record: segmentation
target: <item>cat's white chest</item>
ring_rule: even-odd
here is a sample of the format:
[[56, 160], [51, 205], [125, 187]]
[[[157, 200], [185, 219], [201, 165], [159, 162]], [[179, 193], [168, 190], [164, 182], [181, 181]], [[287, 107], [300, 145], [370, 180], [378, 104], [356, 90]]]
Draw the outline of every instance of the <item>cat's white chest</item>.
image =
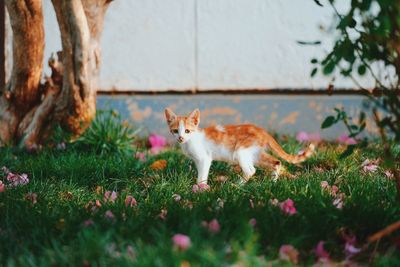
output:
[[192, 137], [190, 141], [184, 144], [181, 144], [181, 147], [184, 153], [188, 155], [190, 157], [194, 159], [200, 159], [211, 156], [206, 146], [205, 145], [205, 139], [203, 134], [201, 133], [195, 133], [193, 137]]
[[215, 144], [215, 143], [205, 138], [204, 133], [196, 133], [189, 142], [181, 145], [183, 152], [192, 158], [197, 159], [210, 158], [214, 160], [233, 161], [233, 156], [231, 152], [226, 148], [222, 145]]

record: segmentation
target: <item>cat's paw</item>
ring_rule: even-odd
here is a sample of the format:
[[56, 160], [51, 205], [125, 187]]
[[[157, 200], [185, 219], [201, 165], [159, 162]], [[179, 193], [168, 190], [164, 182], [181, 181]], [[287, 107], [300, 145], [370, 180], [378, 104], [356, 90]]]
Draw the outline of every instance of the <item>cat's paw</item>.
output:
[[204, 183], [199, 183], [201, 184], [197, 184], [193, 185], [192, 190], [193, 193], [201, 192], [206, 191], [210, 189], [210, 186], [208, 184]]
[[280, 175], [284, 170], [283, 166], [281, 165], [283, 164], [278, 164], [280, 165], [275, 166], [275, 168], [273, 172], [272, 173], [272, 178], [273, 182], [277, 182], [277, 179], [278, 181]]

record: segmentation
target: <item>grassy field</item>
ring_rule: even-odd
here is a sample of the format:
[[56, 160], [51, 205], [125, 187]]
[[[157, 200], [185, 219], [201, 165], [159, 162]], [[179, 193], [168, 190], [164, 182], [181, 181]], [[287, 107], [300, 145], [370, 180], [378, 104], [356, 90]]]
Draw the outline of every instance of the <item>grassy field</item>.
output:
[[[400, 266], [399, 235], [397, 231], [377, 242], [368, 243], [366, 238], [400, 219], [400, 206], [396, 199], [395, 183], [385, 175], [385, 168], [382, 162], [377, 163], [377, 171], [366, 169], [361, 166], [365, 159], [375, 160], [383, 157], [378, 145], [369, 147], [343, 160], [338, 160], [338, 155], [343, 148], [333, 145], [321, 145], [316, 155], [300, 167], [287, 165], [288, 170], [294, 177], [272, 182], [270, 173], [258, 169], [256, 176], [246, 185], [238, 186], [238, 176], [234, 167], [223, 163], [214, 163], [211, 172], [210, 189], [203, 192], [192, 192], [196, 174], [193, 163], [175, 149], [170, 149], [141, 161], [134, 157], [100, 156], [67, 145], [66, 150], [46, 149], [37, 155], [6, 148], [0, 150], [0, 167], [5, 166], [14, 174], [26, 173], [30, 181], [26, 185], [8, 186], [0, 194], [0, 266], [254, 266], [275, 266], [290, 265], [298, 261], [298, 265], [329, 264], [353, 264], [381, 266]], [[301, 147], [296, 141], [284, 141], [284, 148], [290, 152], [297, 152]], [[283, 204], [288, 198], [294, 201], [289, 213]], [[172, 238], [178, 233], [191, 239], [177, 240]], [[6, 184], [6, 173], [0, 171], [0, 179]], [[320, 241], [324, 241], [323, 249], [315, 249]], [[324, 188], [320, 185], [325, 180], [330, 186]]]

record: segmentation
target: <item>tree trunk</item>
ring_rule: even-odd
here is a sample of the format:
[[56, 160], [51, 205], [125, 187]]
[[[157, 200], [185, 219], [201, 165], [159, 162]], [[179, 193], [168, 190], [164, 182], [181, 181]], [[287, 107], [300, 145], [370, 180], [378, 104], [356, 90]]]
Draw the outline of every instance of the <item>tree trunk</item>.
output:
[[19, 123], [24, 116], [39, 100], [39, 87], [42, 70], [42, 66], [44, 46], [44, 35], [42, 5], [41, 0], [21, 1], [6, 0], [5, 2], [10, 18], [11, 25], [13, 32], [13, 66], [11, 76], [0, 96], [0, 140], [4, 143], [11, 143], [15, 140], [17, 128]]
[[49, 60], [49, 64], [52, 70], [52, 77], [46, 77], [44, 85], [39, 84], [41, 74], [44, 43], [43, 18], [41, 0], [7, 0], [7, 8], [9, 12], [14, 36], [13, 44], [14, 58], [14, 64], [11, 78], [0, 100], [0, 138], [3, 143], [13, 143], [17, 142], [29, 149], [35, 148], [48, 135], [49, 131], [55, 124], [59, 124], [76, 136], [81, 135], [90, 124], [95, 115], [97, 82], [100, 64], [100, 39], [103, 26], [104, 15], [111, 0], [70, 0], [66, 1], [52, 0], [60, 30], [63, 50]]

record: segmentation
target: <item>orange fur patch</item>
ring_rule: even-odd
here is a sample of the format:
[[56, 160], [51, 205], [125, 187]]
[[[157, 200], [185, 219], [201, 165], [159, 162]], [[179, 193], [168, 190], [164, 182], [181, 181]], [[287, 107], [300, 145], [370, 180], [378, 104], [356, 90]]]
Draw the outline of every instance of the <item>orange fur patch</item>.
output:
[[[264, 138], [265, 132], [263, 129], [251, 124], [244, 125], [234, 125], [216, 126], [212, 126], [204, 129], [205, 134], [207, 139], [213, 140], [216, 144], [220, 144], [224, 146], [228, 149], [232, 151], [237, 150], [241, 148], [246, 148], [255, 145], [264, 146]], [[224, 129], [221, 132], [221, 126]]]

